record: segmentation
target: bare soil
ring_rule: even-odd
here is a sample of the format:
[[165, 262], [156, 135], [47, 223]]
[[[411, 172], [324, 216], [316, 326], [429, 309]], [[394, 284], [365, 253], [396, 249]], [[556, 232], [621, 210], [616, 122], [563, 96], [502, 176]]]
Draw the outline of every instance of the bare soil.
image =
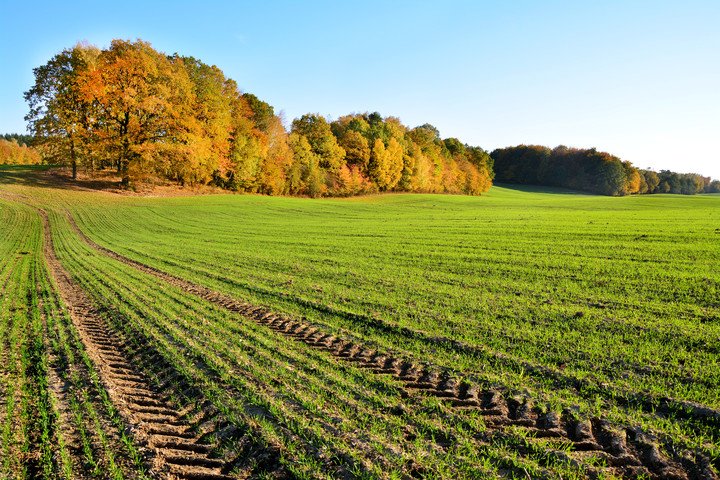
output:
[[117, 195], [145, 197], [165, 197], [188, 196], [216, 194], [228, 194], [233, 192], [209, 185], [183, 185], [156, 177], [148, 177], [129, 186], [121, 186], [122, 178], [113, 170], [100, 170], [91, 172], [79, 168], [76, 180], [72, 178], [72, 170], [68, 166], [50, 169], [43, 173], [46, 179], [64, 188], [76, 190], [94, 191]]

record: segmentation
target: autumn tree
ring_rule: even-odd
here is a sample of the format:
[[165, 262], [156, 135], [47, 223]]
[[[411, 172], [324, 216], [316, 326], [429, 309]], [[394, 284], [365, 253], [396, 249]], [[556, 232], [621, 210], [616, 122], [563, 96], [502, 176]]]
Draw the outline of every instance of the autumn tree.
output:
[[623, 195], [627, 177], [625, 171], [621, 162], [618, 158], [604, 152], [598, 152], [592, 148], [587, 157], [587, 160], [591, 167], [590, 177], [594, 179], [590, 181], [590, 190], [599, 193], [612, 196]]
[[403, 149], [399, 142], [393, 137], [390, 137], [387, 147], [380, 138], [376, 138], [373, 144], [369, 165], [370, 178], [376, 183], [381, 190], [391, 190], [400, 180], [403, 168]]
[[453, 174], [455, 180], [451, 181], [458, 190], [468, 194], [477, 195], [488, 190], [491, 184], [492, 177], [488, 169], [488, 164], [492, 163], [488, 153], [479, 147], [471, 147], [463, 144], [456, 138], [448, 138], [443, 140], [443, 143], [454, 164], [450, 164], [446, 170]]
[[362, 172], [366, 172], [370, 156], [370, 145], [366, 133], [369, 127], [362, 117], [354, 115], [347, 115], [340, 118], [330, 124], [331, 131], [336, 138], [339, 145], [345, 152], [345, 161], [348, 166], [357, 166]]
[[25, 143], [19, 144], [15, 137], [10, 137], [10, 140], [6, 140], [7, 136], [4, 138], [0, 138], [0, 164], [40, 164], [42, 160], [40, 153], [36, 148], [30, 147]]
[[426, 123], [411, 130], [409, 133], [410, 139], [422, 149], [426, 149], [433, 145], [438, 145], [441, 141], [440, 134], [437, 128], [428, 123]]
[[383, 117], [377, 112], [344, 116], [331, 124], [331, 129], [346, 152], [347, 166], [354, 165], [363, 167], [362, 173], [380, 190], [468, 193], [478, 194], [490, 187], [492, 175], [491, 170], [492, 160], [486, 152], [478, 147], [470, 147], [455, 139], [442, 140], [438, 130], [429, 123], [409, 130], [397, 117]]
[[251, 114], [250, 119], [254, 122], [255, 127], [264, 132], [268, 132], [276, 118], [273, 107], [266, 102], [263, 101], [253, 94], [249, 93], [243, 93], [242, 96], [245, 100]]
[[382, 117], [378, 112], [348, 115], [330, 123], [318, 114], [307, 114], [293, 121], [290, 136], [271, 106], [254, 95], [241, 92], [234, 81], [226, 77], [220, 69], [192, 57], [166, 56], [142, 41], [114, 40], [105, 51], [81, 45], [63, 52], [36, 71], [36, 85], [26, 95], [32, 108], [28, 118], [34, 133], [40, 135], [57, 161], [69, 160], [75, 168], [79, 162], [115, 166], [125, 182], [156, 175], [191, 184], [213, 182], [225, 188], [270, 194], [347, 195], [380, 190], [479, 193], [489, 188], [492, 172], [492, 158], [480, 147], [470, 147], [453, 138], [442, 141], [437, 130], [428, 123], [410, 131], [397, 117]]
[[349, 130], [339, 139], [339, 145], [346, 151], [346, 161], [347, 165], [357, 167], [362, 172], [367, 172], [369, 162], [371, 155], [371, 149], [367, 138], [357, 131]]
[[271, 195], [284, 194], [287, 190], [287, 176], [292, 164], [294, 157], [289, 137], [282, 123], [282, 119], [278, 116], [273, 115], [268, 124], [266, 132], [267, 138], [267, 150], [260, 169], [260, 192]]
[[68, 160], [72, 168], [73, 179], [77, 177], [77, 167], [83, 155], [87, 152], [88, 146], [85, 142], [85, 136], [94, 121], [93, 116], [93, 105], [82, 95], [79, 78], [94, 67], [100, 53], [97, 48], [86, 44], [79, 44], [72, 48], [64, 50], [55, 56], [46, 64], [33, 70], [36, 83], [23, 95], [31, 110], [25, 118], [29, 123], [29, 129], [36, 136], [37, 144], [42, 146], [47, 161], [51, 163], [63, 163]]
[[319, 167], [335, 172], [341, 168], [345, 163], [345, 150], [337, 144], [337, 140], [325, 118], [317, 114], [306, 114], [299, 119], [295, 119], [292, 123], [292, 132], [305, 137], [313, 152], [318, 158], [318, 163]]
[[491, 185], [495, 175], [494, 170], [494, 163], [492, 158], [487, 151], [480, 147], [475, 147], [466, 145], [465, 148], [466, 156], [469, 162], [476, 167], [481, 175], [482, 175], [483, 191], [487, 191]]
[[286, 193], [288, 187], [287, 176], [293, 163], [294, 155], [289, 136], [283, 125], [283, 119], [275, 113], [273, 107], [252, 94], [239, 92], [235, 86], [236, 94], [227, 93], [232, 96], [239, 95], [233, 103], [233, 125], [232, 136], [233, 152], [232, 157], [238, 181], [236, 186], [242, 186], [242, 190], [265, 193], [270, 195]]
[[293, 151], [293, 163], [290, 168], [288, 174], [288, 193], [295, 194], [304, 194], [315, 198], [324, 195], [327, 190], [326, 181], [327, 173], [320, 167], [321, 160], [320, 156], [316, 153], [308, 139], [305, 135], [295, 132], [290, 135], [290, 145]]
[[[187, 156], [175, 155], [178, 164], [165, 165], [163, 169], [165, 175], [172, 177], [182, 183], [205, 183], [230, 169], [229, 153], [231, 145], [232, 121], [232, 103], [236, 90], [234, 82], [228, 80], [217, 66], [210, 66], [195, 58], [175, 55], [172, 60], [181, 62], [191, 83], [192, 95], [187, 99], [192, 105], [188, 113], [191, 117], [184, 120], [183, 125], [185, 129], [185, 141], [188, 147]], [[178, 75], [182, 80], [184, 75]]]
[[[624, 169], [625, 175], [625, 181], [622, 190], [622, 194], [626, 195], [640, 193], [644, 180], [637, 168], [632, 165], [629, 161], [623, 161], [621, 163]], [[644, 188], [647, 188], [645, 184]]]
[[197, 118], [193, 115], [194, 97], [193, 85], [181, 58], [170, 59], [151, 48], [149, 43], [138, 41], [113, 40], [109, 49], [103, 50], [97, 60], [97, 68], [84, 71], [80, 80], [81, 98], [84, 102], [92, 104], [98, 112], [98, 118], [91, 131], [92, 147], [99, 153], [116, 159], [118, 170], [126, 184], [131, 178], [140, 178], [161, 169], [187, 167], [186, 162], [195, 161], [194, 150], [198, 131]]
[[236, 190], [255, 192], [260, 188], [261, 165], [267, 151], [268, 145], [267, 135], [259, 129], [252, 119], [253, 113], [246, 99], [233, 80], [227, 79], [224, 84], [223, 93], [227, 105], [230, 122], [227, 134], [229, 141], [228, 166], [218, 173], [224, 175], [222, 186]]

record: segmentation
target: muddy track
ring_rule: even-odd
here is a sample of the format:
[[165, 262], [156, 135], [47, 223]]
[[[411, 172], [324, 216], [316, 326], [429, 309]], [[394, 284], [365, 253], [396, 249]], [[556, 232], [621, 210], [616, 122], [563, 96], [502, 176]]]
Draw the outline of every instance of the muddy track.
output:
[[[83, 434], [79, 434], [79, 427], [75, 424], [71, 401], [78, 400], [73, 387], [77, 387], [68, 379], [74, 375], [90, 384], [88, 372], [77, 364], [70, 364], [60, 351], [53, 349], [51, 340], [52, 336], [48, 323], [48, 318], [42, 306], [42, 300], [40, 300], [41, 313], [45, 332], [43, 340], [48, 357], [47, 368], [48, 392], [51, 398], [54, 411], [54, 439], [56, 443], [61, 437], [69, 457], [67, 459], [73, 478], [91, 478], [90, 474], [84, 471], [81, 466], [84, 462], [83, 441], [82, 436], [92, 436], [92, 426], [87, 418], [83, 425]], [[112, 437], [111, 440], [114, 446], [118, 447], [122, 445], [112, 429], [108, 429], [105, 434]], [[95, 397], [89, 395], [96, 411], [103, 411], [102, 407]], [[103, 450], [99, 447], [100, 441], [95, 437], [92, 441], [95, 445], [93, 453], [98, 454]], [[93, 460], [107, 468], [108, 462], [107, 458], [96, 458]], [[56, 469], [61, 470], [62, 456], [55, 455]], [[104, 414], [101, 421], [105, 424], [111, 423]], [[123, 467], [123, 473], [127, 473], [127, 469]]]
[[[578, 419], [569, 414], [543, 411], [533, 405], [531, 399], [513, 398], [507, 390], [471, 384], [408, 361], [404, 361], [327, 333], [315, 326], [276, 314], [263, 307], [251, 305], [116, 253], [95, 243], [82, 233], [68, 213], [68, 218], [73, 228], [88, 245], [125, 264], [161, 279], [181, 289], [267, 326], [277, 332], [329, 353], [335, 357], [380, 374], [387, 374], [403, 383], [405, 390], [402, 395], [430, 395], [442, 399], [446, 406], [454, 411], [473, 410], [484, 416], [488, 431], [477, 436], [479, 441], [491, 441], [495, 438], [504, 438], [507, 427], [520, 426], [535, 439], [549, 439], [568, 446], [572, 457], [558, 451], [559, 457], [584, 466], [583, 458], [591, 457], [608, 465], [615, 474], [626, 478], [647, 477], [659, 479], [719, 479], [710, 460], [700, 452], [674, 453], [672, 459], [661, 452], [669, 449], [658, 438], [645, 432], [641, 428], [615, 425], [600, 418]], [[591, 467], [585, 470], [593, 477], [597, 471]], [[673, 444], [669, 451], [676, 451]]]
[[[110, 472], [118, 468], [126, 478], [137, 478], [137, 464], [121, 438], [118, 422], [102, 400], [102, 388], [97, 383], [97, 375], [86, 364], [75, 340], [68, 328], [67, 317], [60, 312], [44, 308], [45, 300], [39, 293], [39, 301], [44, 333], [43, 339], [47, 356], [47, 386], [53, 409], [54, 440], [58, 445], [53, 459], [56, 470], [74, 479], [96, 478], [100, 471]], [[103, 426], [102, 433], [96, 430], [98, 424]], [[53, 299], [48, 297], [49, 304], [53, 306]], [[49, 278], [50, 273], [46, 270], [45, 275]]]
[[98, 315], [82, 289], [61, 265], [54, 252], [47, 213], [41, 210], [45, 235], [45, 254], [49, 269], [69, 310], [90, 357], [96, 365], [112, 401], [130, 427], [132, 435], [138, 443], [146, 445], [146, 454], [152, 467], [150, 471], [174, 478], [217, 480], [229, 480], [236, 477], [228, 474], [232, 465], [222, 459], [212, 458], [213, 445], [200, 443], [202, 434], [192, 431], [189, 421], [184, 417], [184, 412], [177, 408], [160, 393], [151, 387], [151, 379], [135, 367], [135, 362], [126, 355], [123, 343]]

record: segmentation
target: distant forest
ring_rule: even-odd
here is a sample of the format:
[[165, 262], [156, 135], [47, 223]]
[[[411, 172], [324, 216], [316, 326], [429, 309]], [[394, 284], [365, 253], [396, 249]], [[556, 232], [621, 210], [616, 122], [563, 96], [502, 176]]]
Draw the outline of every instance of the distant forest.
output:
[[31, 163], [70, 164], [75, 178], [79, 167], [89, 171], [114, 168], [126, 185], [160, 176], [183, 184], [216, 184], [226, 189], [275, 195], [343, 196], [374, 192], [436, 192], [478, 195], [488, 190], [494, 177], [503, 182], [561, 186], [610, 195], [664, 192], [685, 193], [720, 191], [720, 184], [702, 176], [640, 170], [608, 154], [589, 150], [521, 146], [495, 150], [492, 154], [454, 138], [442, 139], [437, 129], [428, 123], [411, 129], [394, 117], [383, 117], [378, 113], [349, 114], [332, 121], [312, 112], [292, 121], [289, 132], [272, 106], [249, 93], [243, 93], [221, 70], [192, 57], [162, 54], [143, 41], [114, 40], [106, 50], [82, 43], [61, 52], [44, 65], [34, 69], [35, 84], [24, 96], [31, 110], [26, 117], [32, 136], [6, 135], [0, 146], [0, 163]]
[[551, 150], [545, 146], [528, 145], [517, 146], [494, 150], [491, 154], [494, 164], [495, 179], [499, 182], [563, 187], [612, 196], [653, 193], [695, 194], [700, 193], [720, 193], [720, 181], [696, 174], [681, 174], [665, 170], [658, 172], [636, 168], [630, 162], [621, 160], [613, 155], [593, 149], [578, 149], [559, 146]]
[[0, 135], [0, 164], [38, 164], [42, 162], [42, 158], [38, 150], [31, 147], [33, 139], [33, 135], [10, 134]]

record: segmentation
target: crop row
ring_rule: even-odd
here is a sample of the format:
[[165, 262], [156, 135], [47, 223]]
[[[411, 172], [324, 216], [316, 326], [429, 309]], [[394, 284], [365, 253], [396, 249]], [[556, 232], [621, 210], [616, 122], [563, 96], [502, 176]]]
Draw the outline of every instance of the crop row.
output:
[[0, 243], [0, 256], [3, 260], [0, 276], [2, 280], [2, 302], [0, 314], [0, 373], [0, 393], [1, 447], [2, 472], [13, 472], [26, 477], [42, 470], [42, 465], [49, 461], [47, 453], [48, 442], [44, 442], [40, 449], [42, 454], [39, 460], [29, 458], [35, 444], [35, 437], [47, 437], [48, 424], [40, 425], [36, 422], [41, 409], [47, 415], [47, 404], [43, 401], [42, 385], [33, 385], [41, 374], [43, 360], [41, 351], [33, 340], [33, 333], [38, 328], [37, 309], [37, 298], [34, 294], [34, 256], [38, 249], [39, 233], [37, 220], [27, 211], [0, 200], [3, 230], [9, 232]]
[[229, 312], [171, 286], [157, 283], [156, 279], [98, 253], [81, 242], [60, 216], [53, 216], [53, 230], [59, 256], [67, 268], [101, 308], [101, 314], [131, 343], [150, 344], [193, 386], [200, 390], [240, 432], [260, 431], [269, 449], [276, 441], [280, 446], [280, 463], [299, 476], [311, 476], [318, 472], [334, 476], [350, 475], [372, 478], [392, 478], [397, 475], [421, 472], [428, 478], [495, 476], [499, 468], [540, 475], [549, 468], [568, 477], [579, 475], [578, 467], [564, 463], [551, 455], [557, 447], [516, 448], [527, 443], [522, 432], [481, 440], [486, 429], [482, 412], [456, 412], [432, 396], [402, 394], [402, 383], [389, 376], [379, 376], [275, 333], [251, 320]]
[[123, 435], [125, 427], [117, 418], [103, 386], [98, 383], [98, 378], [48, 272], [43, 253], [43, 237], [40, 216], [29, 207], [0, 200], [0, 223], [6, 233], [0, 244], [2, 291], [0, 342], [1, 347], [0, 382], [1, 425], [0, 474], [3, 478], [22, 478], [68, 479], [102, 477], [117, 479], [126, 478], [143, 478], [143, 460], [129, 439]]
[[[355, 211], [342, 213], [352, 218], [342, 223], [318, 226], [321, 216], [307, 205], [278, 212], [274, 201], [253, 214], [233, 205], [199, 205], [174, 209], [170, 205], [134, 206], [125, 210], [83, 208], [77, 219], [94, 239], [125, 255], [233, 295], [311, 316], [352, 330], [357, 318], [381, 319], [385, 324], [395, 324], [475, 345], [561, 370], [577, 378], [588, 378], [629, 391], [649, 390], [654, 394], [720, 407], [717, 351], [720, 340], [714, 320], [719, 315], [716, 301], [718, 280], [713, 265], [720, 260], [710, 223], [700, 223], [696, 234], [682, 222], [670, 225], [678, 230], [636, 240], [638, 230], [657, 220], [653, 216], [640, 222], [635, 216], [648, 215], [642, 208], [632, 212], [634, 223], [613, 221], [619, 232], [602, 233], [609, 228], [594, 225], [607, 217], [603, 212], [585, 215], [585, 237], [570, 223], [579, 219], [569, 214], [552, 224], [543, 210], [541, 222], [530, 223], [523, 234], [512, 218], [495, 218], [502, 227], [483, 222], [484, 230], [455, 212], [436, 212], [439, 223], [456, 226], [438, 233], [424, 217], [410, 217], [410, 209], [395, 208], [374, 221]], [[479, 368], [463, 357], [452, 363], [457, 370], [472, 371]], [[330, 218], [347, 204], [324, 206]], [[699, 220], [703, 211], [687, 210]], [[132, 237], [116, 235], [122, 231], [133, 231]], [[487, 210], [474, 210], [474, 215], [489, 215]], [[384, 225], [396, 215], [398, 225]], [[417, 221], [419, 225], [409, 229], [406, 221]], [[697, 242], [687, 242], [685, 236], [697, 237]]]
[[[712, 457], [718, 457], [717, 418], [697, 417], [683, 411], [690, 404], [681, 400], [665, 400], [668, 391], [679, 394], [680, 398], [702, 398], [713, 404], [709, 395], [717, 395], [717, 370], [710, 367], [718, 358], [703, 345], [714, 337], [694, 338], [700, 334], [684, 327], [689, 333], [679, 330], [680, 324], [661, 325], [639, 334], [626, 322], [617, 322], [607, 318], [596, 321], [575, 311], [566, 324], [558, 324], [540, 316], [523, 323], [525, 329], [536, 328], [547, 336], [539, 338], [528, 329], [526, 334], [516, 331], [521, 324], [500, 318], [496, 324], [480, 324], [468, 329], [475, 337], [470, 343], [466, 336], [440, 330], [447, 335], [434, 335], [429, 323], [422, 324], [425, 330], [405, 327], [408, 323], [380, 316], [354, 313], [343, 306], [333, 306], [333, 301], [322, 303], [262, 286], [260, 279], [247, 278], [224, 265], [222, 273], [217, 267], [219, 263], [214, 251], [203, 241], [203, 246], [212, 256], [184, 249], [182, 254], [147, 254], [151, 247], [142, 250], [125, 247], [124, 251], [132, 257], [223, 292], [299, 315], [305, 315], [331, 332], [340, 332], [348, 338], [356, 338], [389, 352], [423, 358], [485, 382], [508, 385], [518, 391], [531, 390], [531, 396], [544, 397], [550, 408], [556, 410], [581, 407], [581, 414], [588, 416], [606, 415], [617, 423], [638, 423], [649, 429], [664, 432], [692, 448], [701, 447]], [[607, 344], [607, 350], [599, 350], [589, 339], [599, 331], [611, 334], [614, 325], [618, 332], [608, 338], [625, 343], [624, 351], [635, 354], [645, 349], [675, 348], [677, 341], [657, 335], [674, 327], [684, 335], [683, 348], [702, 351], [707, 363], [691, 373], [681, 366], [676, 377], [672, 372], [681, 364], [675, 359], [667, 368], [629, 359]], [[541, 347], [551, 352], [570, 347], [574, 337], [581, 345], [572, 345], [573, 355], [583, 355], [583, 345], [593, 349], [585, 363], [593, 368], [591, 372], [564, 365], [573, 361], [560, 357], [548, 362], [547, 357], [528, 354], [527, 345]], [[472, 349], [457, 348], [457, 338], [463, 339], [463, 344], [479, 345]], [[663, 381], [647, 392], [652, 377]], [[110, 221], [108, 216], [99, 216], [92, 221]], [[178, 230], [182, 225], [175, 223], [169, 227]], [[192, 255], [193, 260], [183, 259], [183, 255]], [[529, 335], [537, 338], [534, 342], [528, 340]], [[210, 244], [216, 241], [213, 233]], [[189, 236], [186, 244], [193, 244]], [[657, 410], [666, 412], [656, 416]]]
[[[532, 426], [528, 433], [542, 437], [556, 437], [560, 443], [567, 442], [571, 449], [605, 450], [612, 455], [602, 458], [608, 460], [611, 465], [624, 465], [632, 471], [642, 470], [641, 461], [653, 469], [661, 469], [661, 476], [683, 475], [671, 473], [672, 467], [665, 461], [656, 446], [648, 442], [651, 437], [633, 427], [620, 435], [605, 421], [595, 419], [593, 423], [566, 418], [562, 419], [554, 412], [543, 413], [525, 403], [519, 403], [515, 400], [507, 402], [493, 389], [480, 391], [475, 387], [459, 384], [457, 379], [447, 378], [441, 380], [443, 373], [424, 369], [352, 343], [348, 343], [313, 327], [274, 315], [265, 309], [252, 306], [128, 259], [95, 244], [81, 234], [83, 238], [97, 250], [179, 287], [188, 292], [205, 298], [232, 311], [238, 311], [274, 329], [339, 356], [356, 362], [377, 372], [389, 373], [403, 381], [405, 385], [414, 388], [430, 389], [429, 393], [450, 400], [452, 405], [473, 405], [483, 407], [483, 415], [490, 415], [491, 424]], [[702, 456], [687, 463], [688, 457], [683, 457], [684, 468], [703, 470], [703, 475], [713, 476], [711, 467], [707, 465], [708, 458]], [[437, 343], [448, 342], [458, 351], [472, 349], [472, 347], [447, 340], [431, 339]], [[630, 457], [626, 444], [625, 434], [636, 439]], [[607, 447], [601, 447], [597, 442], [598, 436], [608, 442]], [[549, 374], [548, 370], [530, 366], [540, 374]], [[692, 411], [690, 417], [694, 418], [698, 412]], [[418, 337], [419, 332], [409, 332]], [[642, 459], [631, 456], [640, 454]], [[505, 417], [496, 419], [497, 414]]]
[[[370, 363], [349, 364], [314, 348], [315, 337], [294, 337], [307, 326], [395, 358], [400, 364], [424, 361], [427, 367], [503, 393], [504, 400], [485, 398], [481, 403], [517, 408], [516, 399], [534, 399], [540, 412], [560, 412], [573, 418], [605, 417], [632, 438], [659, 437], [662, 444], [644, 453], [648, 461], [702, 452], [718, 467], [718, 362], [717, 247], [710, 200], [693, 198], [693, 209], [673, 200], [661, 216], [628, 198], [599, 211], [582, 197], [565, 202], [541, 198], [489, 199], [499, 209], [478, 209], [467, 200], [438, 197], [388, 197], [370, 201], [309, 203], [298, 199], [224, 198], [103, 201], [62, 194], [83, 229], [98, 242], [133, 259], [298, 321], [254, 322], [120, 264], [81, 244], [60, 214], [51, 217], [61, 259], [109, 322], [143, 360], [142, 368], [150, 373], [177, 372], [177, 392], [195, 390], [181, 402], [207, 400], [219, 413], [215, 421], [229, 424], [216, 434], [228, 449], [236, 448], [236, 471], [278, 472], [284, 469], [297, 475], [359, 476], [432, 475], [438, 476], [573, 475], [609, 473], [601, 456], [569, 452], [562, 442], [527, 438], [534, 430], [521, 427], [497, 430], [485, 411], [448, 408], [447, 401], [410, 390], [399, 374], [369, 374]], [[582, 427], [603, 430], [606, 423], [596, 419]], [[36, 196], [48, 204], [57, 202], [43, 191]], [[247, 453], [261, 449], [263, 461]], [[291, 337], [277, 336], [287, 327]], [[381, 427], [364, 418], [375, 416]]]

